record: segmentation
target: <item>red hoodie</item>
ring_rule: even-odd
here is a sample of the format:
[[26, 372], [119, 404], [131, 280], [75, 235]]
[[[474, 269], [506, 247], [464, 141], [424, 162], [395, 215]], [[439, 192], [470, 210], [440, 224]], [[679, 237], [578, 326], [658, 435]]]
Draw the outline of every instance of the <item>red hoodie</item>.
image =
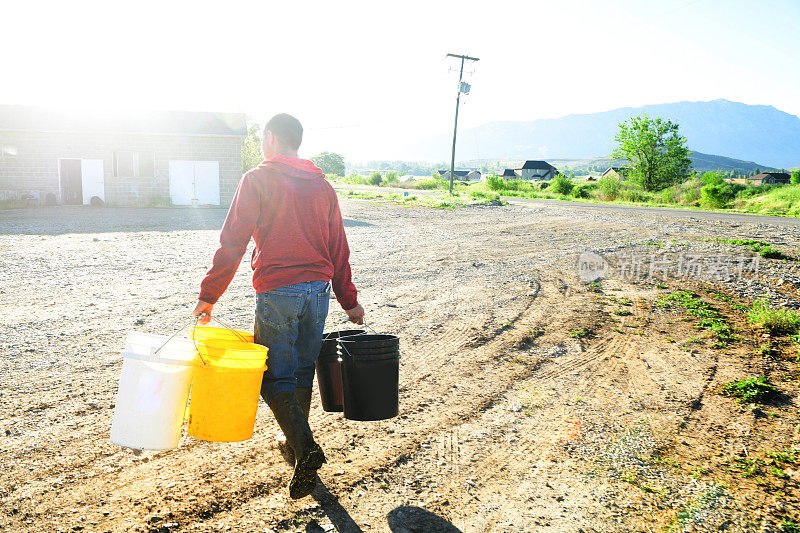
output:
[[320, 169], [310, 161], [282, 155], [278, 155], [246, 173], [240, 182], [221, 231], [219, 248], [214, 257], [212, 266], [201, 285], [200, 300], [214, 304], [227, 288], [233, 277], [252, 236], [256, 245], [251, 261], [254, 289], [261, 292], [301, 282], [331, 280], [334, 293], [343, 309], [348, 310], [357, 306], [357, 292], [351, 280], [348, 245], [336, 194]]

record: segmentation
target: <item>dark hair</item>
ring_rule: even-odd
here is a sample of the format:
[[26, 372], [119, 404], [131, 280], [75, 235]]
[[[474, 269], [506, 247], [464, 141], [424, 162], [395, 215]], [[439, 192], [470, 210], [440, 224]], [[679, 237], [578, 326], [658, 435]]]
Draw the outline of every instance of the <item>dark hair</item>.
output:
[[283, 144], [295, 150], [299, 149], [302, 141], [303, 133], [303, 128], [299, 120], [288, 114], [282, 113], [274, 116], [268, 121], [264, 129], [264, 135], [267, 131], [271, 131], [281, 144]]

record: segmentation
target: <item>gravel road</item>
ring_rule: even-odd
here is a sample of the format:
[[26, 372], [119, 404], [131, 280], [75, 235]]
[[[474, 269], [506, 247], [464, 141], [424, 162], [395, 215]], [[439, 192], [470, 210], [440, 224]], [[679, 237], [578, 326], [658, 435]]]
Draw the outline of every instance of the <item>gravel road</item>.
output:
[[[774, 304], [800, 308], [800, 274], [795, 261], [758, 260], [748, 249], [709, 240], [717, 237], [761, 239], [797, 256], [800, 228], [785, 219], [541, 201], [516, 202], [508, 206], [439, 210], [341, 198], [356, 283], [371, 326], [401, 337], [401, 414], [396, 419], [372, 423], [351, 422], [321, 410], [316, 394], [310, 420], [329, 459], [313, 497], [292, 502], [284, 489], [291, 475], [271, 441], [277, 428], [266, 406], [260, 405], [254, 438], [236, 444], [206, 443], [184, 435], [177, 451], [134, 453], [108, 442], [124, 335], [133, 330], [169, 334], [187, 317], [214, 251], [225, 212], [217, 209], [118, 209], [58, 208], [0, 211], [0, 467], [0, 530], [30, 531], [654, 531], [669, 527], [677, 531], [766, 531], [797, 511], [797, 490], [787, 485], [779, 498], [714, 468], [744, 450], [796, 446], [797, 417], [790, 403], [772, 408], [776, 416], [759, 416], [713, 391], [724, 381], [765, 372], [747, 340], [719, 350], [676, 311], [655, 305], [670, 289], [709, 286], [742, 303], [764, 295]], [[247, 259], [214, 311], [239, 328], [252, 328], [253, 296]], [[607, 271], [598, 288], [580, 281], [577, 259], [590, 252], [604, 259]], [[343, 315], [333, 302], [329, 328]], [[782, 386], [791, 399], [797, 392], [789, 381]], [[712, 464], [696, 477], [695, 465]]]

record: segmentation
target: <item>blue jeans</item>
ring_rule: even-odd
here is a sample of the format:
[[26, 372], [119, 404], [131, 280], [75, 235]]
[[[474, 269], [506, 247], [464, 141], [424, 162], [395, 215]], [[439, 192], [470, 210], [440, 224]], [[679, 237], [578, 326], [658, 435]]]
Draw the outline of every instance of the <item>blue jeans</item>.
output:
[[254, 332], [255, 342], [268, 347], [267, 369], [264, 373], [261, 389], [261, 395], [267, 403], [278, 393], [286, 391], [292, 392], [297, 388], [312, 387], [316, 363], [321, 347], [323, 330], [329, 307], [330, 293], [330, 283], [321, 281], [299, 283], [263, 292], [257, 294]]

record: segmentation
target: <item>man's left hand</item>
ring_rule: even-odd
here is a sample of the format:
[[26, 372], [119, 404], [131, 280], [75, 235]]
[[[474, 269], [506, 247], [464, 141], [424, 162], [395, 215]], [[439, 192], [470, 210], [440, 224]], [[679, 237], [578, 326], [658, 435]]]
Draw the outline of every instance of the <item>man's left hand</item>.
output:
[[193, 316], [198, 317], [198, 322], [203, 325], [207, 324], [211, 319], [211, 314], [214, 305], [198, 299], [198, 302], [193, 312], [192, 311]]

